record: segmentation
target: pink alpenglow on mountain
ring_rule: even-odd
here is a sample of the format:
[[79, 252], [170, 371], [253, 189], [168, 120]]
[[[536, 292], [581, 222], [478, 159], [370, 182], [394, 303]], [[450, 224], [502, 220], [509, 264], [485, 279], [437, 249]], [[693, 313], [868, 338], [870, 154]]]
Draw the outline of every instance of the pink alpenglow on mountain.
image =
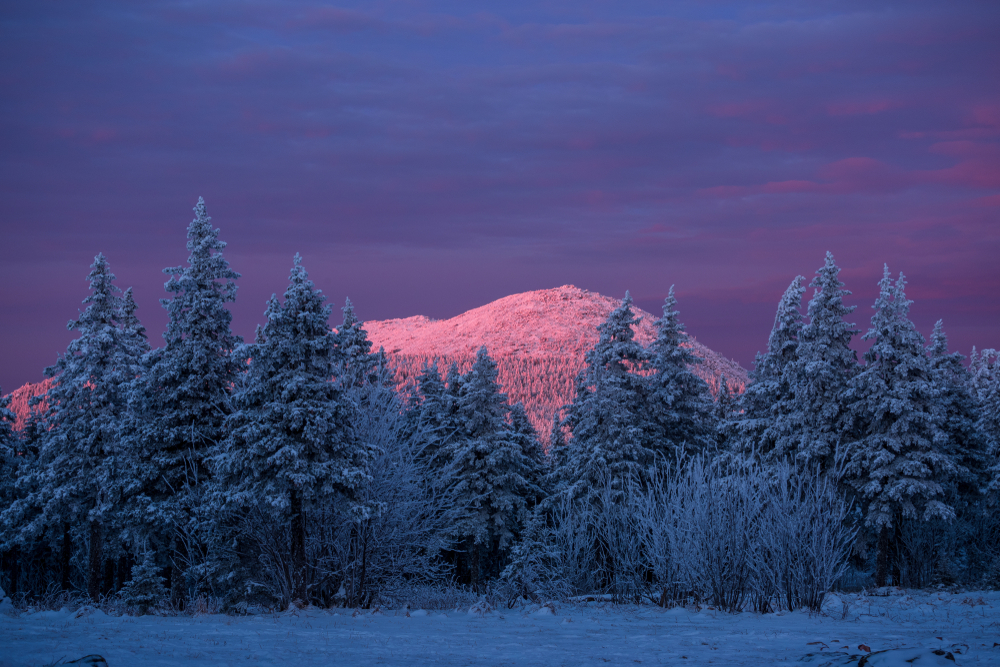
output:
[[[9, 407], [16, 417], [13, 427], [16, 431], [24, 428], [31, 414], [31, 399], [46, 394], [52, 385], [53, 379], [47, 379], [40, 382], [25, 384], [10, 393], [11, 401]], [[44, 413], [46, 406], [44, 401], [35, 408], [38, 413]]]
[[[576, 376], [583, 368], [585, 355], [598, 340], [597, 328], [619, 304], [619, 300], [569, 285], [511, 295], [447, 320], [434, 320], [421, 316], [363, 323], [374, 349], [384, 348], [401, 384], [411, 387], [423, 365], [436, 359], [443, 375], [454, 360], [463, 372], [470, 367], [480, 346], [485, 345], [498, 365], [500, 383], [512, 402], [523, 402], [530, 420], [543, 439], [547, 440], [553, 417], [557, 410], [572, 401]], [[748, 380], [746, 370], [699, 343], [691, 337], [691, 349], [702, 361], [695, 370], [716, 394], [722, 375], [731, 391], [742, 391]], [[636, 333], [636, 339], [644, 345], [650, 344], [656, 336], [654, 324], [658, 317], [634, 307], [635, 313], [641, 317]]]

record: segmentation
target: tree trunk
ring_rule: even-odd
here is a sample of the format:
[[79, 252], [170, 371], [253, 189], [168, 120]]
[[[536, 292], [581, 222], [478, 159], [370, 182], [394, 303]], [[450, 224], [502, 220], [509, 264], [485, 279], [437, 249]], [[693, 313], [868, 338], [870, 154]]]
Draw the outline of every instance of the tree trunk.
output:
[[188, 554], [185, 541], [176, 535], [173, 542], [172, 569], [173, 576], [171, 583], [171, 600], [176, 606], [182, 610], [185, 608], [186, 598], [186, 583], [184, 575], [184, 566], [187, 562]]
[[7, 555], [9, 559], [9, 573], [10, 579], [9, 588], [7, 595], [13, 597], [18, 591], [20, 574], [21, 551], [19, 546], [15, 545], [11, 549]]
[[367, 597], [366, 593], [367, 575], [367, 559], [368, 535], [367, 530], [361, 531], [362, 537], [362, 556], [360, 580], [359, 591], [359, 599], [362, 600], [362, 604], [367, 608]]
[[102, 585], [102, 593], [107, 594], [112, 594], [116, 592], [115, 585], [115, 559], [111, 558], [106, 558], [104, 564], [104, 577]]
[[305, 601], [306, 592], [305, 587], [305, 519], [301, 491], [294, 489], [290, 493], [291, 529], [292, 590], [291, 592], [292, 600], [300, 600]]
[[889, 527], [882, 526], [879, 533], [877, 547], [875, 580], [876, 586], [881, 587], [885, 586], [889, 572]]
[[70, 591], [70, 563], [72, 551], [70, 528], [69, 522], [63, 522], [63, 534], [60, 557], [61, 585], [62, 591]]
[[88, 586], [88, 594], [91, 600], [96, 602], [100, 597], [103, 580], [103, 525], [98, 521], [94, 520], [89, 522], [89, 533]]
[[471, 561], [470, 574], [471, 584], [474, 591], [478, 592], [478, 588], [480, 577], [480, 547], [470, 537], [471, 547]]
[[129, 554], [125, 553], [119, 558], [116, 570], [116, 576], [115, 587], [116, 591], [122, 589], [127, 582], [131, 580], [131, 566]]

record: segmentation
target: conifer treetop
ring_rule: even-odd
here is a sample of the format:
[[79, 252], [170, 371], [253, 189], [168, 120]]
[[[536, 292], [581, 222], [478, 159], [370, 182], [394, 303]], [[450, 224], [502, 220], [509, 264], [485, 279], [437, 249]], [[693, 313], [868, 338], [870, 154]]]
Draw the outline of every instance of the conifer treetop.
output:
[[[240, 274], [232, 270], [222, 253], [227, 244], [219, 239], [219, 229], [213, 228], [203, 198], [199, 198], [198, 203], [194, 209], [196, 216], [189, 225], [187, 232], [187, 248], [190, 253], [187, 266], [169, 267], [162, 271], [171, 277], [164, 285], [165, 290], [175, 297], [161, 299], [161, 304], [170, 312], [170, 321], [164, 337], [169, 346], [188, 336], [199, 337], [199, 332], [208, 337], [215, 337], [220, 333], [215, 323], [222, 322], [227, 330], [232, 316], [222, 304], [235, 301], [237, 289], [236, 280], [240, 278]], [[239, 343], [236, 337], [228, 336], [229, 340], [219, 340], [220, 344], [227, 350]], [[203, 321], [212, 326], [210, 331], [199, 325]]]
[[619, 374], [627, 373], [630, 365], [638, 366], [646, 362], [648, 356], [642, 345], [635, 340], [635, 325], [641, 320], [634, 313], [632, 306], [633, 301], [628, 291], [620, 304], [598, 328], [599, 338], [594, 348], [586, 355], [588, 367], [592, 369], [600, 367]]
[[939, 319], [935, 324], [932, 332], [930, 344], [928, 350], [929, 355], [933, 358], [943, 357], [948, 355], [948, 339], [943, 327], [943, 320]]
[[680, 320], [680, 315], [676, 307], [675, 286], [671, 285], [663, 306], [663, 316], [655, 322], [657, 337], [651, 345], [651, 354], [658, 360], [653, 364], [662, 369], [668, 365], [681, 369], [701, 363], [701, 359], [692, 353], [689, 347], [684, 346], [688, 341], [684, 325]]
[[805, 289], [803, 276], [799, 275], [795, 277], [780, 299], [773, 327], [768, 340], [768, 351], [763, 357], [763, 363], [754, 368], [757, 374], [772, 377], [780, 373], [787, 363], [794, 359], [803, 324], [803, 317], [801, 311], [801, 302]]
[[[836, 265], [833, 254], [827, 251], [824, 265], [810, 284], [815, 290], [808, 306], [809, 323], [802, 328], [802, 341], [808, 346], [818, 346], [822, 348], [833, 346], [843, 349], [849, 344], [850, 338], [859, 332], [854, 325], [843, 321], [844, 317], [854, 312], [857, 306], [844, 306], [844, 298], [852, 294], [839, 279], [840, 268]], [[847, 359], [842, 359], [841, 363], [848, 363]]]

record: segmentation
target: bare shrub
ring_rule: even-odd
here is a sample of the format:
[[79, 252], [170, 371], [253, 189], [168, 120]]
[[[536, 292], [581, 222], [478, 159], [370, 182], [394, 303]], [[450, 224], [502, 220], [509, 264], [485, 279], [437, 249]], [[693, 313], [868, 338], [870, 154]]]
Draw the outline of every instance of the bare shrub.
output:
[[825, 595], [847, 569], [847, 557], [857, 533], [846, 524], [849, 507], [838, 493], [836, 476], [796, 471], [790, 466], [766, 467], [754, 462], [696, 457], [673, 466], [661, 465], [651, 470], [648, 483], [602, 481], [593, 488], [596, 503], [555, 495], [535, 515], [504, 578], [521, 586], [529, 599], [583, 594], [610, 594], [615, 601], [646, 599], [665, 606], [701, 601], [725, 611], [738, 612], [750, 607], [767, 612], [778, 599], [784, 607], [820, 609]]
[[847, 558], [857, 532], [846, 523], [850, 507], [838, 490], [836, 470], [824, 474], [816, 469], [802, 471], [785, 462], [768, 469], [759, 470], [757, 474], [770, 476], [762, 482], [764, 502], [761, 530], [759, 536], [760, 552], [758, 570], [758, 594], [763, 596], [775, 593], [783, 607], [792, 610], [805, 606], [814, 611], [821, 610], [824, 596], [847, 571]]
[[450, 571], [439, 555], [448, 546], [447, 529], [453, 522], [456, 511], [454, 499], [420, 462], [415, 443], [426, 441], [406, 423], [401, 400], [391, 388], [376, 383], [351, 389], [352, 396], [360, 406], [356, 427], [359, 438], [372, 445], [377, 453], [369, 463], [367, 477], [358, 484], [351, 499], [337, 499], [325, 505], [317, 514], [311, 547], [315, 554], [317, 581], [336, 586], [341, 602], [349, 606], [367, 606], [382, 595], [395, 597], [394, 591], [405, 590], [415, 585], [442, 582]]

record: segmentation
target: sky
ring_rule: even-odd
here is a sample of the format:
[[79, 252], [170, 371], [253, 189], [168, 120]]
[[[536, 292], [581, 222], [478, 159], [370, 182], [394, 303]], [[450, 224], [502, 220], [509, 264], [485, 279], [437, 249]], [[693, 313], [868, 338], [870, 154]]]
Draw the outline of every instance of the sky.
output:
[[271, 293], [283, 293], [296, 251], [315, 282], [338, 308], [349, 296], [362, 320], [418, 315], [444, 319], [512, 293], [569, 284], [619, 298], [629, 289], [638, 306], [655, 313], [673, 283], [687, 330], [703, 343], [749, 368], [766, 343], [780, 295], [798, 273], [811, 279], [832, 250], [857, 309], [852, 320], [866, 331], [884, 264], [907, 277], [912, 319], [924, 335], [942, 318], [954, 350], [1000, 345], [1000, 3], [966, 1], [587, 1], [426, 2], [411, 0], [327, 4], [294, 0], [222, 2], [31, 2], [3, 2], [0, 16], [0, 385], [5, 392], [41, 377], [75, 335], [65, 325], [79, 314], [93, 257], [103, 251], [122, 288], [132, 286], [152, 344], [162, 346], [164, 268], [186, 264], [185, 234], [199, 196], [204, 197], [232, 267], [242, 274], [232, 327], [250, 340]]

